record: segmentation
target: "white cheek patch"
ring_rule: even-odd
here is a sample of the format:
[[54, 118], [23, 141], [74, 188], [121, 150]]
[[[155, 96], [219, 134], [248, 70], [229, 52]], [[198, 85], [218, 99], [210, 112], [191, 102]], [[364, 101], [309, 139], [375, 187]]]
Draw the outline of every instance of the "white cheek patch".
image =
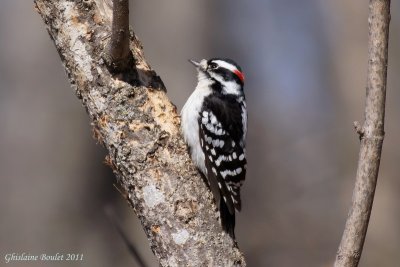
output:
[[223, 84], [225, 82], [223, 78], [221, 76], [214, 74], [216, 73], [210, 72], [209, 71], [209, 75], [214, 79], [220, 83]]

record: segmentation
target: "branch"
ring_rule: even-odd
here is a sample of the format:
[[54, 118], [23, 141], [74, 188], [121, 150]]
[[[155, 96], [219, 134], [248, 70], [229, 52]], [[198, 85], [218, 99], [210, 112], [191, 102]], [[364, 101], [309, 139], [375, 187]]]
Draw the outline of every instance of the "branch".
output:
[[107, 64], [112, 70], [120, 72], [126, 70], [130, 66], [131, 60], [131, 56], [129, 48], [129, 39], [130, 35], [129, 30], [129, 0], [113, 0], [112, 11], [112, 22], [111, 39], [105, 54], [104, 53], [104, 58]]
[[164, 85], [161, 80], [145, 61], [141, 44], [134, 35], [130, 37], [130, 50], [133, 56], [132, 71], [123, 73], [124, 81], [118, 80], [111, 75], [101, 57], [102, 52], [107, 48], [106, 40], [111, 28], [111, 12], [104, 0], [52, 0], [35, 0], [36, 7], [43, 19], [59, 53], [73, 88], [87, 110], [92, 122], [95, 137], [105, 146], [109, 153], [107, 161], [113, 168], [120, 188], [138, 216], [149, 240], [151, 248], [162, 266], [246, 266], [243, 255], [234, 245], [234, 241], [222, 231], [217, 210], [214, 204], [212, 195], [188, 156], [187, 150], [179, 132], [180, 120], [175, 108], [166, 97]]
[[382, 147], [384, 136], [384, 124], [387, 70], [388, 56], [388, 41], [390, 14], [390, 0], [370, 0], [369, 9], [369, 53], [365, 116], [364, 124], [362, 127], [357, 123], [355, 123], [356, 130], [360, 137], [361, 142], [355, 186], [353, 193], [352, 203], [340, 245], [336, 256], [335, 267], [354, 267], [358, 266], [364, 244], [373, 203], [374, 195], [378, 176]]
[[106, 214], [112, 224], [115, 228], [125, 244], [131, 255], [132, 255], [139, 267], [147, 267], [147, 266], [144, 261], [136, 247], [129, 239], [127, 235], [118, 222], [116, 218], [116, 216], [111, 206], [106, 206], [105, 211]]

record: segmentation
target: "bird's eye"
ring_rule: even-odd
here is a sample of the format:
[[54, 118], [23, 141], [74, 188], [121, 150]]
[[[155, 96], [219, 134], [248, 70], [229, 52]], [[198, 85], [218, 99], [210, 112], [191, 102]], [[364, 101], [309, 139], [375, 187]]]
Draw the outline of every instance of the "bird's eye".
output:
[[215, 63], [210, 63], [208, 66], [208, 68], [212, 70], [213, 69], [217, 69], [218, 67], [219, 66]]

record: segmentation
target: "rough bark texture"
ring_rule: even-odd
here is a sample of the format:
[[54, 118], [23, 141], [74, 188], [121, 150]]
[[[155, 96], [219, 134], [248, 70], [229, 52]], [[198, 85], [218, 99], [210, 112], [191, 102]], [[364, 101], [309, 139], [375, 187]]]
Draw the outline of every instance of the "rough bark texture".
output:
[[107, 158], [115, 173], [119, 185], [138, 216], [148, 237], [151, 248], [159, 260], [161, 266], [246, 266], [242, 253], [235, 247], [232, 239], [222, 231], [212, 196], [198, 172], [192, 164], [179, 132], [180, 121], [175, 108], [166, 97], [164, 86], [160, 79], [145, 61], [139, 41], [132, 34], [130, 46], [135, 62], [130, 71], [113, 78], [101, 58], [110, 35], [111, 27], [111, 11], [109, 5], [102, 0], [83, 0], [79, 1], [55, 0], [35, 0], [36, 7], [43, 19], [59, 53], [75, 93], [80, 98], [92, 121], [95, 136], [107, 149], [110, 154]]
[[369, 9], [369, 52], [366, 105], [365, 110], [365, 121], [362, 127], [357, 123], [355, 123], [356, 129], [360, 136], [361, 144], [355, 186], [353, 193], [352, 203], [340, 245], [336, 256], [335, 267], [353, 267], [358, 266], [364, 244], [373, 203], [379, 168], [384, 134], [384, 124], [387, 68], [388, 58], [388, 41], [390, 14], [390, 0], [370, 0]]

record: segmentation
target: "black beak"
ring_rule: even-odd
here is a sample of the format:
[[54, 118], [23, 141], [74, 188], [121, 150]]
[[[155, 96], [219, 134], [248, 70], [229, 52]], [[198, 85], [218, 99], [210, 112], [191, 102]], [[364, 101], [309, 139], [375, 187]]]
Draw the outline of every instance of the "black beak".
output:
[[199, 67], [200, 63], [196, 61], [189, 59], [188, 61], [194, 65], [194, 66]]

